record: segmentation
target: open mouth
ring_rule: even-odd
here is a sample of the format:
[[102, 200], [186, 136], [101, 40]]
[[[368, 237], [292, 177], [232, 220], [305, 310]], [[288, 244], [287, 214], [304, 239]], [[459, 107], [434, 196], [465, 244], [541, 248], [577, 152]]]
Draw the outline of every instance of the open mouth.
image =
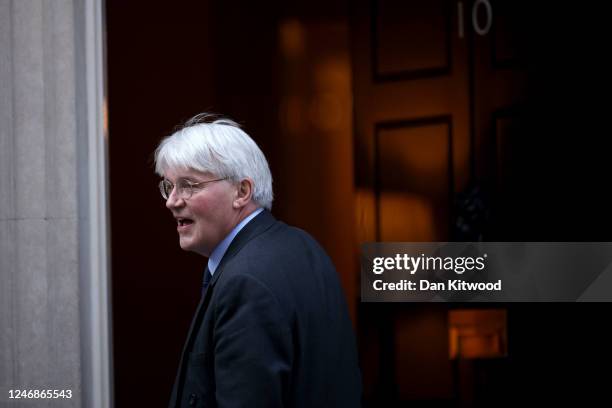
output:
[[193, 220], [186, 218], [178, 218], [177, 221], [177, 225], [180, 227], [187, 226], [193, 224]]

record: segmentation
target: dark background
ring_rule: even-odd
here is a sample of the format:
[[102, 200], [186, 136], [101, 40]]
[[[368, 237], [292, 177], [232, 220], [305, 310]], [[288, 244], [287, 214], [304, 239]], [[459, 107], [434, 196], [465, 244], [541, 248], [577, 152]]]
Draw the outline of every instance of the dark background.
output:
[[[205, 259], [179, 250], [174, 223], [158, 193], [151, 155], [161, 139], [192, 115], [204, 111], [220, 112], [239, 121], [267, 155], [274, 178], [275, 198], [273, 213], [282, 220], [305, 229], [321, 242], [336, 264], [346, 292], [359, 343], [366, 406], [503, 406], [590, 400], [604, 395], [603, 374], [611, 367], [610, 304], [360, 304], [359, 298], [358, 244], [369, 240], [610, 241], [612, 233], [610, 182], [609, 91], [608, 37], [602, 4], [491, 1], [494, 22], [488, 34], [479, 36], [470, 28], [472, 1], [327, 1], [265, 2], [207, 0], [170, 3], [106, 0], [111, 210], [113, 341], [116, 406], [166, 406], [182, 346], [197, 300]], [[507, 355], [498, 358], [450, 360], [448, 354], [448, 314], [449, 310], [504, 309], [507, 313]], [[459, 38], [458, 2], [464, 9], [464, 38]], [[483, 24], [483, 6], [478, 8], [477, 19]]]

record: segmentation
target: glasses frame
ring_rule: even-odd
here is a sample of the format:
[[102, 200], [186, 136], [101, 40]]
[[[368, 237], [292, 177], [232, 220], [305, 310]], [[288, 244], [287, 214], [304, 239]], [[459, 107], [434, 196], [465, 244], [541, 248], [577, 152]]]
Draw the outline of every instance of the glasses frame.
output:
[[[194, 192], [194, 188], [200, 188], [197, 186], [204, 185], [211, 183], [221, 181], [228, 179], [228, 177], [223, 177], [225, 178], [221, 178], [194, 183], [188, 180], [181, 180], [180, 182], [187, 185], [181, 188], [177, 193], [178, 197], [184, 200], [188, 200], [193, 196]], [[166, 179], [162, 179], [158, 184], [161, 195], [164, 200], [168, 200], [174, 190], [175, 190], [176, 184], [173, 183]], [[169, 191], [169, 194], [166, 193], [166, 189], [163, 187], [168, 184], [172, 187]]]

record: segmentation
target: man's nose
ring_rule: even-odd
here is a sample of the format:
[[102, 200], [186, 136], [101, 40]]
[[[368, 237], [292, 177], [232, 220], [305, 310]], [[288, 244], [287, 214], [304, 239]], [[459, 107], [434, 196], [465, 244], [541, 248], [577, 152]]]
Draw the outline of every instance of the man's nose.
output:
[[184, 204], [184, 200], [178, 195], [177, 190], [176, 188], [173, 188], [171, 192], [166, 201], [166, 207], [169, 209], [176, 208], [181, 206]]

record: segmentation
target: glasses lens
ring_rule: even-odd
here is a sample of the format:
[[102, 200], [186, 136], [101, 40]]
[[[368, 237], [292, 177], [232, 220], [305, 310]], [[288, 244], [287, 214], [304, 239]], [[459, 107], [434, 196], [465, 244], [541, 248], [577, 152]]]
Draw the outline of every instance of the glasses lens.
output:
[[181, 180], [177, 185], [178, 194], [181, 199], [186, 200], [190, 198], [193, 192], [192, 187], [187, 181], [186, 181]]
[[159, 184], [159, 187], [162, 197], [167, 200], [171, 193], [172, 189], [172, 185], [169, 181], [165, 180], [161, 180]]

